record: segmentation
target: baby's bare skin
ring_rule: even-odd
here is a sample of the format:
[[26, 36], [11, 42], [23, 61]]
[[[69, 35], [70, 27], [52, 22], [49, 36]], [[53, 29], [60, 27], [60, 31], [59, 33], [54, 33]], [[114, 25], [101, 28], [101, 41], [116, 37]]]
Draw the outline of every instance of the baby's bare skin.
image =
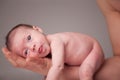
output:
[[[27, 56], [38, 57], [46, 57], [50, 52], [52, 55], [52, 65], [48, 73], [46, 80], [59, 80], [59, 76], [62, 72], [65, 63], [71, 66], [79, 66], [80, 68], [79, 70], [80, 80], [93, 80], [92, 78], [97, 69], [99, 68], [104, 60], [104, 57], [103, 52], [100, 46], [96, 40], [86, 35], [78, 33], [70, 32], [59, 33], [46, 35], [42, 34], [42, 32], [43, 32], [41, 28], [35, 27], [33, 25], [33, 29], [27, 29], [23, 28], [17, 29], [11, 33], [12, 41], [12, 52], [15, 53], [19, 54], [19, 55], [27, 58]], [[19, 45], [19, 49], [18, 47]], [[22, 37], [19, 37], [20, 36]]]
[[[102, 50], [97, 42], [92, 38], [86, 35], [78, 33], [68, 32], [64, 32], [66, 33], [60, 33], [52, 35], [49, 35], [56, 38], [59, 38], [59, 40], [55, 42], [58, 43], [59, 41], [60, 40], [61, 40], [61, 44], [62, 44], [64, 48], [64, 52], [63, 50], [65, 57], [65, 63], [69, 64], [70, 65], [80, 65], [89, 54], [90, 56], [90, 54], [94, 49], [99, 51], [100, 52], [95, 54], [99, 55], [97, 54], [102, 54], [103, 56], [102, 51]], [[57, 44], [54, 44], [56, 49], [59, 50], [59, 47], [56, 47]], [[97, 46], [95, 49], [94, 46], [97, 45]], [[51, 44], [53, 44], [52, 42], [51, 40]], [[54, 39], [55, 38], [51, 39], [54, 40]]]
[[[86, 35], [78, 33], [68, 32], [64, 32], [66, 33], [59, 33], [47, 36], [49, 37], [47, 38], [51, 40], [50, 41], [51, 45], [54, 44], [54, 45], [50, 47], [52, 48], [50, 49], [54, 52], [52, 53], [54, 60], [53, 58], [53, 63], [55, 63], [53, 66], [55, 65], [55, 68], [56, 66], [57, 63], [57, 67], [59, 68], [60, 66], [60, 68], [64, 66], [64, 63], [67, 63], [69, 65], [75, 65], [80, 66], [80, 80], [92, 80], [92, 77], [95, 72], [100, 66], [102, 63], [104, 59], [103, 52], [100, 46], [96, 40]], [[54, 72], [54, 68], [53, 71], [52, 73], [52, 68], [51, 71], [52, 75], [49, 75], [49, 72], [48, 74], [48, 78], [46, 79], [50, 79], [51, 76], [55, 76], [56, 72], [55, 74]], [[57, 69], [58, 71], [59, 69]], [[57, 46], [59, 47], [56, 47]]]

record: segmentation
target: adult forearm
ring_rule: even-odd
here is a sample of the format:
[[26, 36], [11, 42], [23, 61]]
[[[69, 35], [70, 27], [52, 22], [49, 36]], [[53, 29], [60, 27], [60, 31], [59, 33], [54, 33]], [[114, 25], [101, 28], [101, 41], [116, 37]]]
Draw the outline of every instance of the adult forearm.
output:
[[97, 0], [99, 6], [105, 17], [106, 21], [108, 25], [108, 29], [110, 37], [112, 44], [113, 52], [115, 56], [120, 56], [120, 37], [117, 35], [120, 34], [120, 30], [119, 32], [120, 28], [120, 0]]

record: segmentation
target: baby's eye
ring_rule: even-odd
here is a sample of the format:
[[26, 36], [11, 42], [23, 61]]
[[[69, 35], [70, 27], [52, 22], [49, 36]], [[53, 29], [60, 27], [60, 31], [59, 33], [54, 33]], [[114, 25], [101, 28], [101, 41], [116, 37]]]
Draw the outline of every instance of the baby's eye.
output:
[[31, 35], [28, 35], [27, 38], [27, 40], [31, 40]]
[[26, 57], [29, 52], [29, 50], [27, 48], [24, 53], [24, 57], [25, 55]]

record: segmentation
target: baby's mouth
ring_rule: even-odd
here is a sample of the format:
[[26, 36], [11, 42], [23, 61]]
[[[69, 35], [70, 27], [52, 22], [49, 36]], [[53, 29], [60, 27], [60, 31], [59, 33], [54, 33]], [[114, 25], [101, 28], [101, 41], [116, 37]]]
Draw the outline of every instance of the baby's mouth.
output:
[[39, 53], [42, 53], [43, 51], [43, 47], [41, 45], [38, 50]]

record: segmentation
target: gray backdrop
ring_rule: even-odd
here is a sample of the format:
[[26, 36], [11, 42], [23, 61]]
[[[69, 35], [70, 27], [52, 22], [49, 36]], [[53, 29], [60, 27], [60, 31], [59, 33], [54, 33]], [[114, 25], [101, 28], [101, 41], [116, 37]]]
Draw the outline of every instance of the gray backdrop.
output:
[[[33, 24], [31, 25], [41, 26], [47, 34], [51, 33], [60, 32], [70, 31], [84, 33], [96, 38], [100, 43], [104, 51], [106, 57], [108, 57], [112, 56], [112, 51], [111, 44], [110, 42], [106, 25], [104, 18], [99, 9], [96, 3], [96, 0], [0, 0], [0, 47], [1, 49], [3, 45], [4, 47], [5, 40], [5, 36], [10, 29], [17, 24], [22, 23]], [[27, 70], [21, 69], [16, 68], [11, 65], [7, 60], [2, 53], [2, 51], [0, 51], [0, 80], [39, 80], [41, 79], [41, 75]]]

